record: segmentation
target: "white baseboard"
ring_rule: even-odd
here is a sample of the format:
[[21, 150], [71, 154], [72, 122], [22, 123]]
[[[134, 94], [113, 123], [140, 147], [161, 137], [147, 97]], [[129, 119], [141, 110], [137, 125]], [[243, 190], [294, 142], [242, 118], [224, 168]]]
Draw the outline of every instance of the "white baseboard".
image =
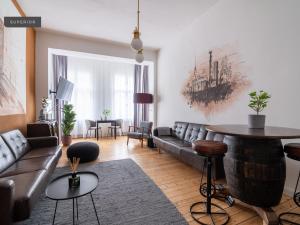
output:
[[292, 197], [294, 193], [294, 188], [289, 187], [285, 187], [284, 190], [284, 194], [288, 195], [288, 196]]

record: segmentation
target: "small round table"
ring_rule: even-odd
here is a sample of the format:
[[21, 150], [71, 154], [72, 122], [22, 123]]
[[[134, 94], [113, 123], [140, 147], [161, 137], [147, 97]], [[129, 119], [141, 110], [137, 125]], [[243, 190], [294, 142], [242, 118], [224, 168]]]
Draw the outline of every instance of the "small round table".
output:
[[98, 224], [100, 224], [93, 198], [92, 193], [98, 185], [99, 180], [97, 174], [88, 171], [86, 172], [76, 172], [80, 177], [80, 186], [77, 188], [69, 188], [69, 183], [68, 179], [71, 175], [71, 173], [65, 174], [58, 177], [51, 181], [46, 189], [46, 195], [49, 199], [56, 200], [56, 202], [54, 214], [52, 224], [54, 224], [55, 220], [56, 213], [58, 201], [63, 200], [72, 200], [73, 204], [73, 224], [75, 224], [75, 203], [76, 201], [76, 206], [77, 222], [78, 220], [78, 205], [77, 198], [90, 194], [95, 213], [97, 220]]
[[[286, 175], [286, 164], [281, 139], [291, 139], [300, 138], [300, 130], [296, 129], [279, 127], [265, 127], [265, 129], [249, 129], [247, 125], [216, 125], [212, 126], [208, 126], [206, 130], [225, 135], [224, 141], [228, 146], [228, 151], [224, 159], [224, 168], [229, 192], [235, 197], [245, 203], [254, 207], [257, 212], [263, 217], [265, 213], [261, 213], [260, 209], [265, 209], [279, 204], [283, 193]], [[269, 210], [266, 217], [274, 215]]]

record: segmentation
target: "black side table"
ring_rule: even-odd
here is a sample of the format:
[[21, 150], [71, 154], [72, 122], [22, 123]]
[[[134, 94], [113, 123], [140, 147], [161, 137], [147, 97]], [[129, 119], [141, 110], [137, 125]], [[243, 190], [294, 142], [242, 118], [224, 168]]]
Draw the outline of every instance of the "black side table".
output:
[[78, 205], [77, 198], [90, 194], [95, 213], [97, 220], [98, 224], [100, 224], [93, 198], [92, 193], [98, 185], [99, 179], [96, 173], [90, 172], [80, 172], [76, 173], [80, 176], [80, 186], [77, 188], [69, 188], [68, 178], [71, 176], [71, 173], [65, 174], [56, 178], [50, 182], [46, 190], [46, 195], [49, 199], [56, 200], [56, 202], [54, 214], [52, 224], [54, 224], [55, 220], [56, 212], [58, 201], [65, 200], [72, 200], [73, 206], [73, 225], [75, 224], [75, 203], [76, 205], [76, 216], [78, 222]]

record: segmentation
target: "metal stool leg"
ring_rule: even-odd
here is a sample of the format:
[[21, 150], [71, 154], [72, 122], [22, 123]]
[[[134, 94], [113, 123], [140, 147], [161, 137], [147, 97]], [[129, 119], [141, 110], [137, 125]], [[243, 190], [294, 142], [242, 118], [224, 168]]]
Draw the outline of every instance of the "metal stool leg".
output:
[[[204, 174], [205, 170], [205, 167], [207, 167], [207, 158], [205, 158], [204, 163], [202, 169], [202, 173], [200, 183], [199, 191], [202, 196], [206, 198], [207, 196], [207, 188], [208, 184], [204, 182], [203, 181]], [[211, 193], [212, 191], [211, 197], [213, 197], [216, 193], [216, 189], [214, 184], [211, 184]]]
[[[279, 220], [281, 225], [300, 225], [299, 223], [295, 222], [287, 217], [284, 216], [287, 216], [296, 217], [300, 218], [300, 214], [298, 213], [288, 212], [284, 212], [286, 213], [281, 213], [279, 216]], [[300, 192], [297, 192], [299, 182], [300, 174], [300, 170], [299, 172], [295, 188], [293, 198], [294, 201], [297, 206], [300, 207]]]
[[75, 201], [76, 199], [76, 209], [77, 219], [77, 223], [78, 221], [78, 201], [76, 197]]
[[[232, 196], [228, 193], [224, 186], [224, 185], [215, 183], [215, 179], [213, 179], [213, 181], [211, 184], [211, 197], [220, 200], [225, 201], [230, 207], [233, 206], [234, 202], [234, 200]], [[204, 170], [207, 163], [207, 158], [206, 158], [203, 165], [199, 191], [202, 196], [207, 197], [207, 188], [208, 184], [204, 182], [203, 184], [203, 182]]]
[[[211, 202], [212, 195], [211, 190], [212, 185], [211, 182], [211, 174], [212, 162], [211, 157], [207, 157], [207, 187], [206, 202], [197, 202], [193, 204], [190, 208], [190, 212], [193, 219], [198, 223], [204, 225], [208, 225], [212, 224], [215, 225], [216, 223], [214, 219], [214, 215], [220, 216], [218, 217], [223, 216], [224, 218], [221, 224], [219, 225], [224, 225], [228, 223], [229, 219], [229, 216], [224, 209], [217, 205]], [[194, 210], [195, 207], [200, 205], [204, 206], [204, 210], [198, 211], [199, 210]], [[211, 223], [207, 223], [204, 221], [207, 216], [211, 219]], [[202, 215], [201, 216], [200, 218], [195, 217], [198, 215]]]
[[72, 206], [73, 210], [73, 225], [75, 225], [75, 208], [74, 210], [75, 207], [74, 198], [72, 198], [73, 208]]
[[211, 214], [211, 159], [212, 158], [208, 157], [207, 164], [207, 213], [210, 214]]

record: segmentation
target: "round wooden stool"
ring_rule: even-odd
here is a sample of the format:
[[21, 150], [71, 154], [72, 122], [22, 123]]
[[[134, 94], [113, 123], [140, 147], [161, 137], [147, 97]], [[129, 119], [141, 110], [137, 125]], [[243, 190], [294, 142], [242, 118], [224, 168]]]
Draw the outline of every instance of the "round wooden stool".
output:
[[[284, 150], [287, 154], [287, 157], [293, 159], [297, 161], [300, 161], [300, 143], [289, 143], [284, 146]], [[299, 219], [300, 215], [299, 213], [289, 212], [284, 212], [286, 213], [281, 213], [279, 216], [280, 224], [284, 225], [285, 224], [289, 224], [300, 225], [299, 223], [295, 222], [291, 219], [297, 217], [295, 218]], [[294, 192], [293, 199], [295, 203], [299, 208], [300, 206], [300, 192], [297, 192], [300, 174], [300, 170], [299, 173], [297, 180], [296, 185]], [[290, 219], [288, 217], [290, 216], [291, 217]]]
[[[207, 173], [206, 202], [197, 202], [191, 205], [190, 210], [191, 215], [194, 220], [200, 224], [204, 225], [217, 224], [216, 220], [221, 221], [218, 224], [223, 225], [227, 224], [230, 218], [228, 214], [224, 209], [217, 205], [211, 202], [212, 194], [211, 172], [212, 164], [212, 158], [217, 157], [223, 156], [227, 151], [227, 145], [221, 142], [204, 140], [200, 140], [193, 143], [193, 149], [197, 154], [201, 156], [206, 157], [207, 161]], [[200, 206], [204, 209], [195, 209]], [[200, 188], [201, 190], [201, 185]]]

